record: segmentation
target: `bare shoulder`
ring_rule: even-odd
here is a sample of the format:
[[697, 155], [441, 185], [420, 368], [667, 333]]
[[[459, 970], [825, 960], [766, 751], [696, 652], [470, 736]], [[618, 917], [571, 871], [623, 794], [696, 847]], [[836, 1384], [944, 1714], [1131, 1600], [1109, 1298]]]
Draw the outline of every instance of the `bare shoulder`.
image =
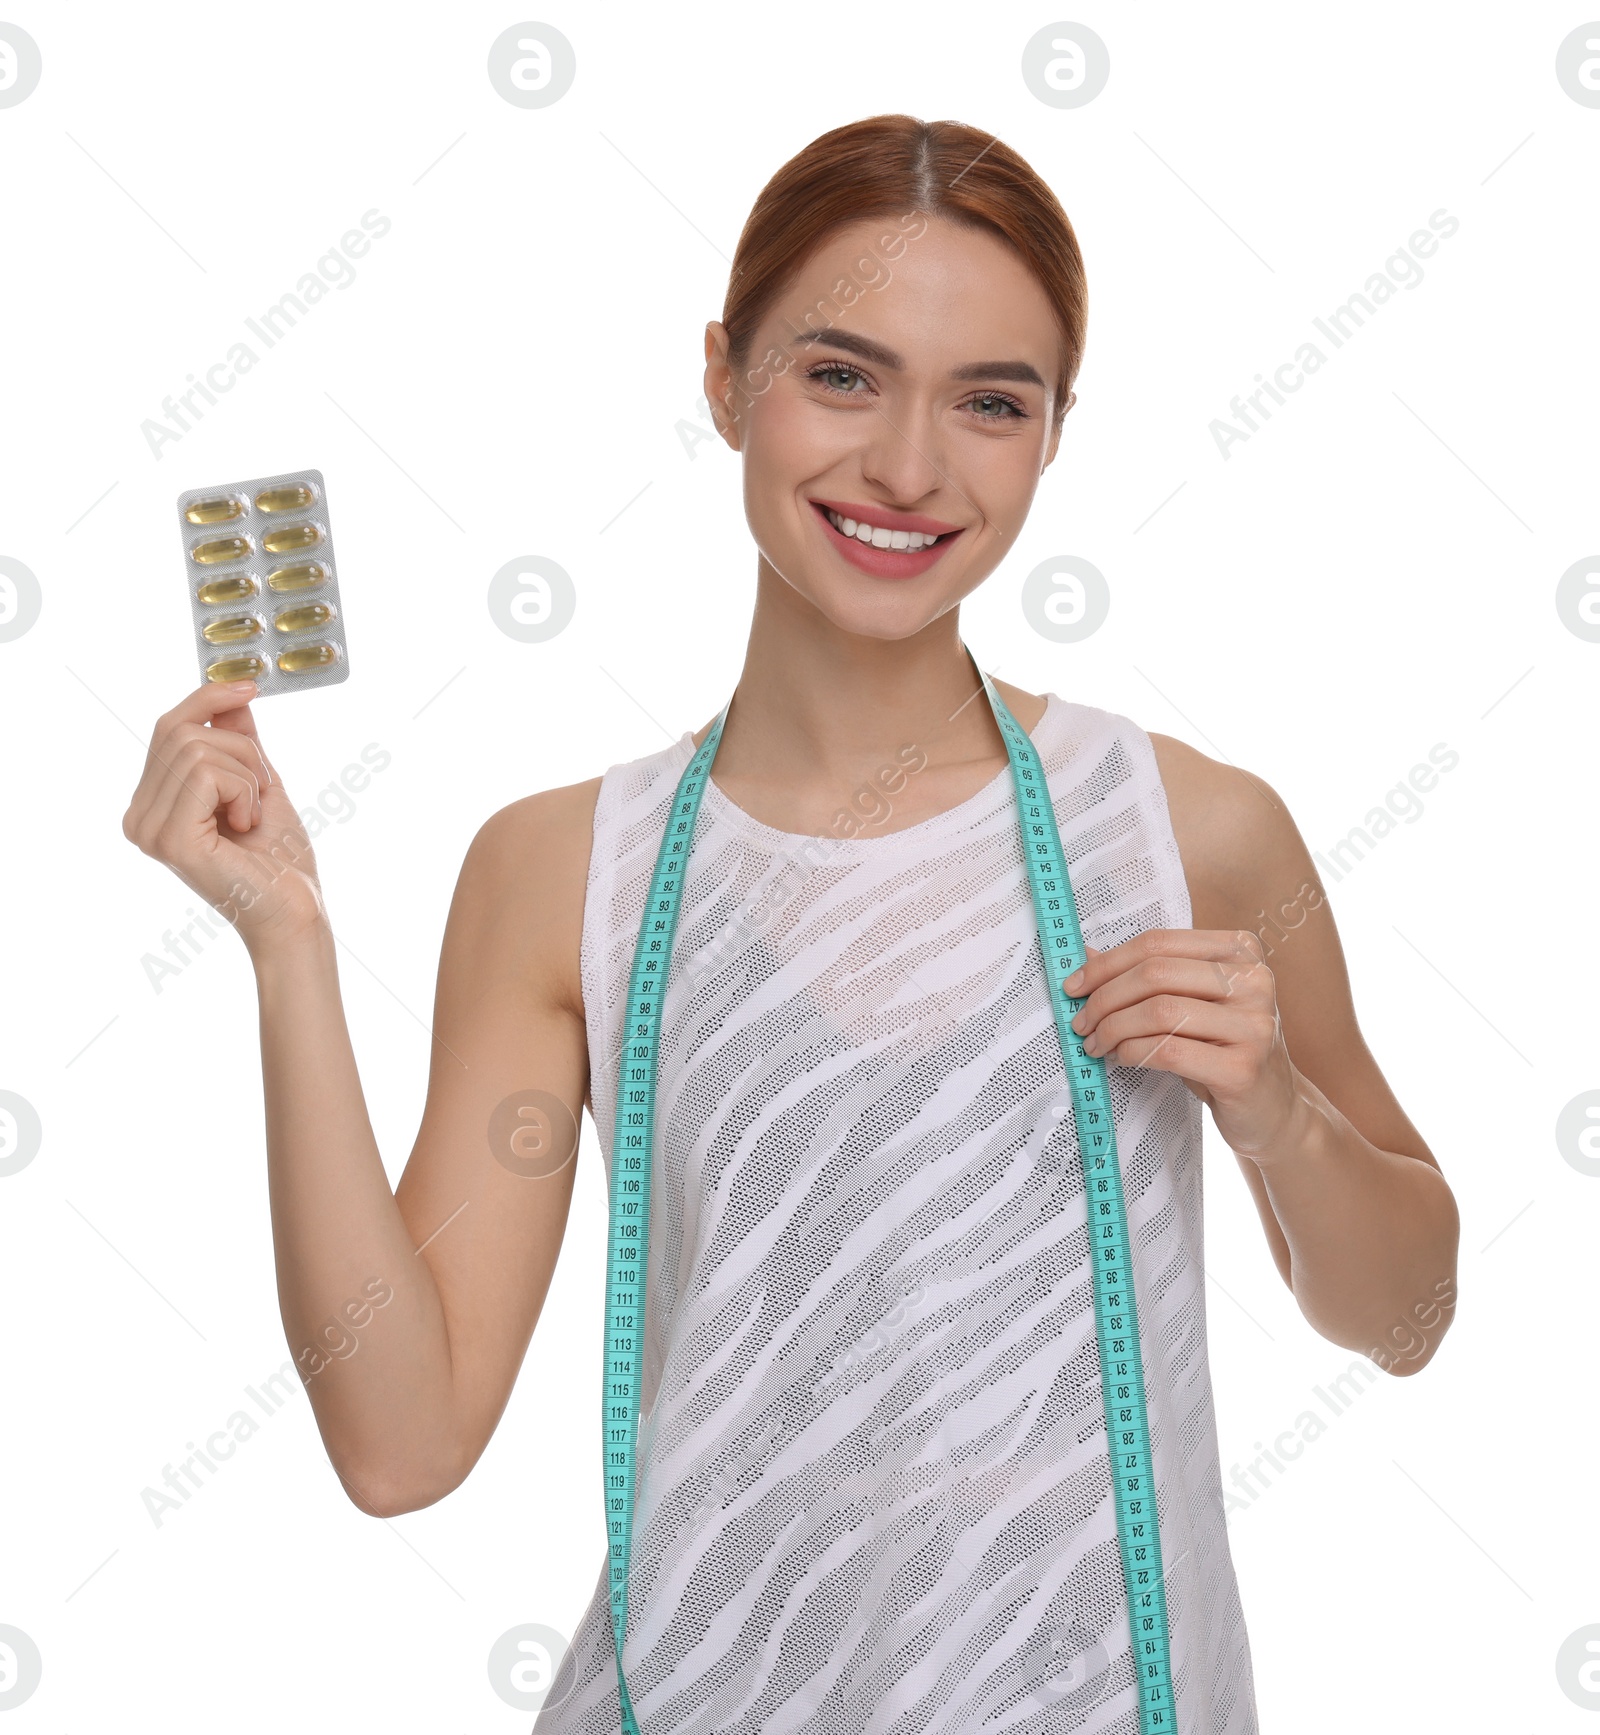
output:
[[1272, 787], [1255, 774], [1209, 756], [1179, 739], [1151, 732], [1152, 743], [1190, 893], [1195, 928], [1258, 927], [1265, 916], [1282, 915], [1261, 902], [1277, 895], [1281, 904], [1321, 893], [1311, 856], [1285, 803]]
[[596, 804], [602, 780], [600, 776], [522, 797], [497, 811], [477, 830], [464, 859], [452, 914], [484, 932], [500, 967], [544, 988], [552, 1000], [581, 1018], [583, 1011], [580, 966], [580, 946]]
[[[1189, 885], [1193, 927], [1252, 931], [1261, 939], [1265, 963], [1273, 974], [1282, 1030], [1294, 1064], [1376, 1145], [1438, 1165], [1425, 1141], [1404, 1111], [1370, 1051], [1360, 1029], [1346, 957], [1330, 903], [1302, 834], [1281, 795], [1261, 777], [1210, 757], [1176, 738], [1150, 735], [1166, 794], [1171, 821]], [[1241, 1162], [1262, 1205], [1255, 1165]]]

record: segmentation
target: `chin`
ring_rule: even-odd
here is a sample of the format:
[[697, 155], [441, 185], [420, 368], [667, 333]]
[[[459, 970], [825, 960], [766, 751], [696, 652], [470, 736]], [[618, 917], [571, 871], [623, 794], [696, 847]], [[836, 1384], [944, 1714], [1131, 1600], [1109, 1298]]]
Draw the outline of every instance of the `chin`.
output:
[[901, 582], [891, 586], [865, 577], [859, 584], [844, 576], [821, 585], [808, 580], [789, 587], [840, 632], [863, 638], [911, 638], [959, 603], [960, 595], [951, 598], [945, 585], [935, 592]]

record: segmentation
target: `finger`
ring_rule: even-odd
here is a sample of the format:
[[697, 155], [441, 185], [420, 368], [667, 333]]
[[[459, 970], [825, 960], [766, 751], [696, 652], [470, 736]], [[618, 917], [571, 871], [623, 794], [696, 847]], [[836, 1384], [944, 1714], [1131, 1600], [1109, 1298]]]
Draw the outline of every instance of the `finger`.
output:
[[179, 750], [175, 765], [182, 773], [171, 780], [163, 814], [156, 827], [156, 838], [187, 837], [225, 820], [238, 833], [248, 831], [260, 814], [260, 782], [253, 771], [210, 742], [199, 742]]
[[238, 766], [252, 781], [254, 792], [252, 800], [242, 807], [236, 802], [230, 807], [227, 817], [234, 830], [246, 830], [259, 821], [261, 814], [260, 797], [262, 784], [271, 784], [256, 743], [244, 737], [196, 724], [180, 725], [180, 738], [174, 745], [174, 753], [192, 743], [209, 755], [222, 754]]
[[1208, 1091], [1225, 1093], [1238, 1082], [1231, 1048], [1227, 1045], [1195, 1040], [1171, 1033], [1152, 1037], [1133, 1038], [1119, 1047], [1119, 1056], [1115, 1064], [1173, 1073]]
[[1252, 946], [1259, 956], [1261, 948], [1258, 938], [1247, 930], [1151, 929], [1103, 952], [1096, 952], [1064, 981], [1064, 991], [1075, 997], [1085, 997], [1107, 981], [1147, 959], [1159, 957], [1185, 957], [1221, 961], [1236, 959], [1244, 945]]
[[208, 682], [189, 694], [175, 706], [157, 718], [143, 771], [130, 808], [129, 821], [136, 821], [139, 813], [159, 800], [163, 783], [170, 777], [178, 743], [178, 732], [187, 724], [201, 724], [246, 705], [255, 691], [255, 682], [227, 686]]
[[[1081, 966], [1064, 979], [1063, 988], [1076, 997], [1088, 991], [1079, 985], [1084, 977], [1084, 966]], [[1085, 942], [1086, 961], [1102, 955], [1099, 949]]]
[[212, 727], [220, 731], [228, 730], [253, 739], [260, 740], [248, 701], [244, 704], [211, 718]]
[[241, 715], [249, 716], [247, 710], [228, 713], [223, 722], [207, 726], [199, 724], [178, 725], [176, 740], [200, 739], [232, 755], [253, 772], [261, 783], [269, 786], [277, 781], [258, 738], [253, 732], [236, 731], [226, 726], [227, 722]]
[[188, 694], [176, 705], [158, 718], [154, 738], [159, 739], [184, 723], [207, 723], [247, 705], [258, 692], [256, 683], [252, 680], [238, 683], [222, 683], [206, 682]]
[[212, 743], [213, 752], [224, 752], [235, 774], [242, 782], [242, 790], [227, 803], [225, 815], [222, 809], [215, 810], [219, 825], [224, 818], [235, 833], [242, 833], [252, 828], [261, 819], [261, 778], [259, 770], [254, 765], [242, 764], [230, 754], [221, 742]]
[[150, 853], [158, 853], [188, 839], [210, 822], [224, 799], [229, 804], [230, 820], [237, 814], [240, 830], [247, 829], [259, 802], [259, 783], [251, 771], [203, 735], [175, 744], [169, 766], [170, 774], [151, 796], [135, 839]]
[[219, 734], [236, 734], [252, 743], [262, 765], [267, 773], [266, 780], [269, 784], [280, 781], [266, 753], [258, 732], [253, 714], [247, 704], [212, 719], [211, 728]]
[[1257, 975], [1254, 967], [1239, 968], [1239, 961], [1207, 960], [1164, 955], [1143, 960], [1090, 991], [1072, 1021], [1073, 1028], [1085, 1034], [1115, 1011], [1163, 997], [1183, 996], [1196, 1001], [1226, 1002], [1249, 1007], [1271, 1003], [1275, 998], [1271, 974], [1263, 966]]
[[236, 835], [248, 832], [259, 814], [259, 784], [251, 771], [213, 749], [197, 766], [176, 798], [167, 819], [171, 835], [181, 842], [226, 823]]
[[181, 795], [187, 789], [197, 807], [203, 803], [203, 795], [193, 782], [197, 767], [206, 756], [208, 732], [200, 729], [194, 737], [175, 740], [168, 731], [152, 742], [145, 771], [123, 823], [124, 833], [151, 854]]
[[1092, 1056], [1125, 1058], [1131, 1046], [1143, 1040], [1182, 1033], [1188, 1039], [1216, 1044], [1238, 1044], [1250, 1041], [1258, 1034], [1252, 1014], [1241, 1017], [1239, 1010], [1215, 1001], [1161, 994], [1105, 1016], [1083, 1035], [1084, 1051]]

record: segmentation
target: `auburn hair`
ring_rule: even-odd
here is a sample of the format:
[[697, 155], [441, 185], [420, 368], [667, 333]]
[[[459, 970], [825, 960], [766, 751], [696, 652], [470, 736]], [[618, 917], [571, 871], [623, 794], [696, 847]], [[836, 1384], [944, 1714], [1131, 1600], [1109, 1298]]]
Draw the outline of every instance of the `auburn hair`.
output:
[[1072, 225], [1054, 193], [1021, 156], [987, 131], [953, 121], [923, 121], [904, 114], [886, 114], [858, 120], [823, 133], [783, 165], [763, 187], [743, 227], [732, 264], [721, 321], [729, 332], [729, 359], [737, 372], [747, 364], [756, 329], [791, 276], [833, 231], [864, 218], [917, 211], [988, 230], [1007, 242], [1031, 269], [1053, 306], [1062, 337], [1063, 361], [1057, 383], [1055, 419], [1064, 417], [1085, 346], [1087, 303], [1085, 269]]

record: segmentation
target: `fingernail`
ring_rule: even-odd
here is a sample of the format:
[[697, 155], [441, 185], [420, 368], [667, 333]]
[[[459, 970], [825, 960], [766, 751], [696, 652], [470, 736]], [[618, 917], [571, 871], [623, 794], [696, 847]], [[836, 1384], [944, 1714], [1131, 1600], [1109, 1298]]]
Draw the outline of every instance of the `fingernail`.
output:
[[244, 680], [231, 683], [232, 690], [237, 691], [253, 691], [256, 683], [252, 680]]
[[1081, 984], [1083, 977], [1083, 971], [1081, 967], [1065, 979], [1063, 986], [1067, 992], [1071, 993]]

